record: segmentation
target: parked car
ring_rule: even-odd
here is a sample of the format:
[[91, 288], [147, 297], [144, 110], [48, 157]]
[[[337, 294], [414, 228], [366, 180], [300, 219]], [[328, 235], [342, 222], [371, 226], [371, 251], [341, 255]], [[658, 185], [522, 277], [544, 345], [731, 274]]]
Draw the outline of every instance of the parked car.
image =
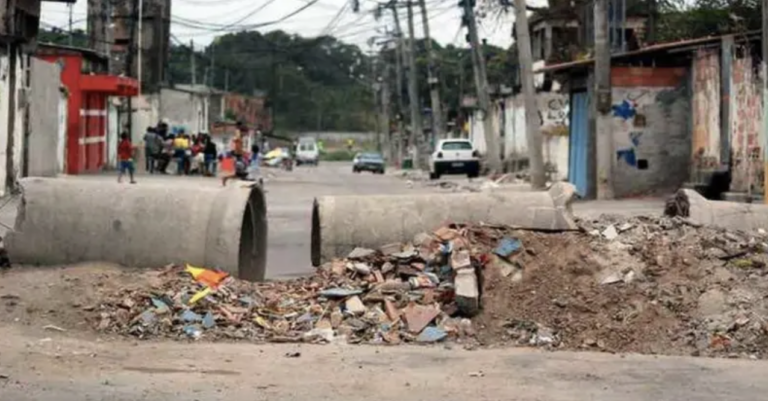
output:
[[430, 179], [439, 179], [442, 175], [451, 174], [466, 174], [470, 179], [479, 176], [480, 168], [480, 162], [479, 153], [475, 150], [471, 141], [464, 139], [445, 139], [439, 141], [429, 160]]
[[381, 154], [377, 153], [361, 153], [356, 155], [353, 161], [353, 173], [359, 173], [363, 171], [369, 171], [375, 174], [385, 174], [385, 162]]
[[317, 165], [319, 162], [319, 150], [316, 141], [313, 139], [306, 139], [302, 138], [298, 143], [296, 151], [296, 165], [306, 164]]

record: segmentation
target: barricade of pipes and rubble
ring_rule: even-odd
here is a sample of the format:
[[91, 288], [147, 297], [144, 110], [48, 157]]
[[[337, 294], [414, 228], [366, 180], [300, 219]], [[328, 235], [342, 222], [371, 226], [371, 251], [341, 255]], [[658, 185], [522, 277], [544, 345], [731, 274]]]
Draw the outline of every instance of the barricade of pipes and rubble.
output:
[[639, 217], [623, 219], [609, 217], [580, 222], [581, 231], [548, 233], [482, 225], [443, 227], [432, 233], [418, 235], [411, 243], [389, 245], [376, 250], [356, 249], [348, 257], [325, 264], [313, 277], [283, 282], [248, 284], [212, 270], [178, 267], [168, 268], [158, 287], [113, 294], [94, 311], [93, 325], [102, 331], [136, 336], [210, 340], [233, 339], [261, 342], [342, 342], [379, 344], [452, 342], [466, 347], [520, 345], [559, 349], [751, 358], [765, 358], [768, 351], [768, 253], [768, 234], [763, 230], [747, 233], [704, 227], [680, 217]]
[[[469, 239], [477, 232], [466, 228], [456, 229], [445, 227], [431, 235], [419, 234], [412, 244], [391, 244], [376, 250], [357, 248], [345, 259], [327, 263], [311, 278], [269, 283], [251, 283], [237, 280], [222, 272], [192, 266], [167, 268], [161, 288], [116, 295], [105, 307], [97, 324], [100, 330], [127, 333], [140, 337], [161, 336], [229, 338], [279, 342], [329, 342], [333, 341], [398, 343], [402, 341], [430, 343], [443, 340], [449, 336], [461, 337], [471, 335], [471, 322], [464, 318], [476, 315], [479, 310], [479, 292], [477, 272], [487, 260], [485, 255], [472, 252]], [[508, 240], [497, 252], [514, 253], [519, 243]]]

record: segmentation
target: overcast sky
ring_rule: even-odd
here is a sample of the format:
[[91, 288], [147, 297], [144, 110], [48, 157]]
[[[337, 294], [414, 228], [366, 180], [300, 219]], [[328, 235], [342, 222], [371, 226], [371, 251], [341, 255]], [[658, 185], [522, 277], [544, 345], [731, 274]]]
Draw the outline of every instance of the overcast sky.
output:
[[[191, 40], [202, 47], [208, 44], [218, 33], [183, 26], [182, 21], [191, 20], [209, 24], [259, 24], [279, 19], [307, 4], [310, 0], [173, 0], [172, 11], [172, 22], [175, 18], [177, 23], [172, 23], [172, 34], [179, 40], [187, 43]], [[366, 43], [370, 37], [384, 32], [385, 28], [393, 29], [391, 13], [379, 21], [375, 21], [370, 11], [377, 3], [373, 0], [360, 0], [361, 13], [355, 15], [350, 8], [344, 6], [352, 0], [321, 0], [295, 16], [283, 22], [259, 29], [264, 32], [278, 29], [308, 37], [324, 33], [333, 35], [346, 42], [356, 44], [364, 50], [371, 50]], [[426, 0], [430, 19], [430, 29], [433, 38], [443, 44], [465, 45], [465, 30], [459, 31], [461, 12], [458, 6], [458, 0]], [[481, 19], [479, 34], [491, 43], [506, 48], [511, 44], [512, 17], [495, 14]], [[54, 25], [65, 30], [68, 24], [68, 8], [65, 3], [43, 2], [42, 20], [44, 29]], [[73, 6], [73, 18], [75, 28], [84, 28], [88, 1], [80, 0]], [[423, 36], [420, 14], [416, 14], [416, 37]], [[401, 10], [401, 22], [407, 31], [406, 10]], [[332, 23], [337, 15], [341, 16], [336, 23]], [[533, 4], [544, 2], [537, 0]]]

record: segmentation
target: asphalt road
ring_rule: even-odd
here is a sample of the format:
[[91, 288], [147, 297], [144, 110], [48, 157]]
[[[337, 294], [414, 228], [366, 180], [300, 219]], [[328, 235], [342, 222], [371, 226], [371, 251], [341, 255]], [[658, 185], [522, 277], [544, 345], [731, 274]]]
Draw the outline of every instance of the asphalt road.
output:
[[[376, 175], [370, 173], [354, 174], [350, 162], [325, 162], [317, 166], [301, 166], [290, 172], [277, 169], [265, 169], [269, 231], [268, 236], [268, 257], [267, 278], [272, 279], [288, 278], [312, 273], [310, 254], [311, 211], [313, 200], [317, 197], [331, 195], [408, 194], [444, 191], [423, 181], [409, 182], [396, 174]], [[660, 213], [664, 204], [658, 199], [636, 199], [634, 200], [580, 202], [574, 205], [574, 212], [581, 217], [596, 217], [603, 213], [620, 214], [635, 214]], [[182, 177], [171, 175], [139, 175], [138, 185], [148, 182], [157, 183], [183, 183], [199, 186], [220, 186], [220, 180], [198, 176]], [[4, 236], [8, 227], [12, 227], [15, 221], [15, 202], [0, 205], [0, 236]], [[99, 180], [112, 185], [117, 177], [113, 172], [107, 174], [66, 177], [62, 179], [85, 180]], [[463, 176], [446, 176], [442, 180], [461, 185], [468, 185], [469, 181]], [[512, 190], [527, 191], [530, 187], [523, 185], [512, 186]]]
[[[388, 347], [337, 345], [319, 346], [157, 342], [135, 342], [120, 338], [83, 338], [71, 333], [49, 332], [38, 327], [0, 326], [0, 401], [150, 400], [155, 401], [188, 400], [283, 400], [288, 401], [425, 400], [594, 401], [761, 400], [768, 391], [768, 362], [760, 361], [557, 352], [550, 353], [527, 349], [502, 349], [466, 351], [457, 347]], [[277, 171], [266, 183], [269, 220], [269, 277], [289, 277], [311, 272], [309, 257], [311, 201], [323, 195], [427, 192], [436, 190], [416, 182], [412, 189], [405, 180], [396, 177], [352, 174], [350, 164], [328, 162], [318, 167], [299, 168], [290, 173]], [[575, 205], [576, 214], [589, 217], [604, 213], [628, 214], [659, 213], [661, 201], [644, 199], [618, 202], [586, 202]], [[220, 185], [218, 181], [196, 177], [139, 177], [140, 183], [152, 180], [186, 180], [191, 185]], [[76, 179], [114, 180], [114, 176], [95, 176]], [[13, 218], [7, 212], [0, 217], [7, 225]], [[464, 178], [450, 178], [460, 183]]]
[[768, 362], [762, 361], [538, 351], [529, 349], [498, 349], [467, 351], [457, 348], [405, 346], [389, 347], [340, 345], [270, 345], [152, 342], [135, 343], [122, 340], [86, 341], [69, 337], [64, 333], [42, 332], [38, 334], [21, 333], [16, 329], [0, 327], [0, 400], [17, 401], [175, 401], [180, 400], [273, 401], [356, 401], [360, 400], [415, 401], [431, 400], [454, 401], [617, 401], [751, 401], [764, 400], [768, 389]]

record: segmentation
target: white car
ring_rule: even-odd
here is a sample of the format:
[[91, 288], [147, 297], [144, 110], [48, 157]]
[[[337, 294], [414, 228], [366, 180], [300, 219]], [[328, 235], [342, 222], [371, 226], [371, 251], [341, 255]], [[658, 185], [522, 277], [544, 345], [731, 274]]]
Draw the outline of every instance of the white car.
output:
[[439, 141], [435, 150], [430, 157], [429, 165], [430, 173], [430, 179], [439, 179], [442, 175], [449, 174], [465, 174], [470, 178], [478, 177], [480, 172], [480, 162], [479, 153], [475, 150], [471, 141], [464, 139], [445, 139]]
[[317, 144], [314, 140], [300, 140], [297, 146], [296, 153], [296, 164], [299, 165], [304, 164], [308, 164], [317, 165], [319, 161], [319, 150]]

